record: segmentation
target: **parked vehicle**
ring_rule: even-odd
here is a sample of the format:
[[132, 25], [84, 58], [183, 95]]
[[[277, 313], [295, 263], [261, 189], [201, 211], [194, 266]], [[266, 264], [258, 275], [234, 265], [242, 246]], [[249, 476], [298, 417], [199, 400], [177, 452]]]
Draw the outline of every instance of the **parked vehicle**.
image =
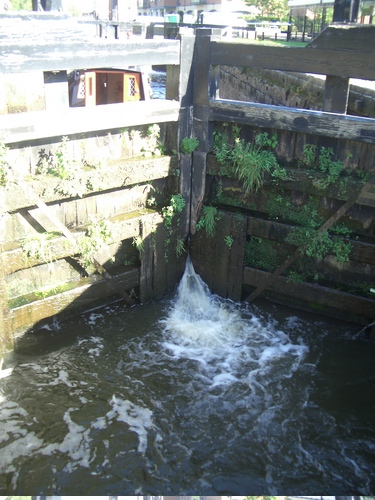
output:
[[255, 23], [255, 29], [258, 38], [267, 38], [276, 39], [281, 38], [282, 34], [281, 27], [279, 23], [265, 22]]

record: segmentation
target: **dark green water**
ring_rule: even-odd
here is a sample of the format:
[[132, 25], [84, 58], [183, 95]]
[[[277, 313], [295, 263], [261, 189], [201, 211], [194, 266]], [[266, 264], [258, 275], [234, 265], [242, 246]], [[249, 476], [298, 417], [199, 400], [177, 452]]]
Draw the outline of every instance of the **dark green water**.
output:
[[213, 297], [191, 269], [181, 282], [179, 297], [126, 310], [121, 302], [57, 325], [56, 329], [18, 338], [15, 351], [6, 360], [0, 381], [0, 493], [21, 495], [157, 494], [369, 494], [375, 491], [375, 342], [357, 335], [358, 327], [261, 303], [247, 308]]

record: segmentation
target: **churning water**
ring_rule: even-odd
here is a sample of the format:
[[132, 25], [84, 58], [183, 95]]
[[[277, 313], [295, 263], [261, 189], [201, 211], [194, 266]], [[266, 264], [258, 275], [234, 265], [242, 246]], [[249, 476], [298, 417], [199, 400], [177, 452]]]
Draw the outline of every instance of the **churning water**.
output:
[[15, 352], [6, 360], [1, 380], [0, 437], [0, 494], [284, 494], [345, 494], [349, 492], [372, 494], [375, 488], [375, 453], [374, 342], [355, 335], [356, 327], [315, 317], [300, 317], [272, 306], [271, 314], [253, 306], [247, 307], [213, 296], [188, 262], [176, 296], [172, 300], [126, 309], [120, 303], [97, 310], [38, 334], [26, 335], [17, 341]]

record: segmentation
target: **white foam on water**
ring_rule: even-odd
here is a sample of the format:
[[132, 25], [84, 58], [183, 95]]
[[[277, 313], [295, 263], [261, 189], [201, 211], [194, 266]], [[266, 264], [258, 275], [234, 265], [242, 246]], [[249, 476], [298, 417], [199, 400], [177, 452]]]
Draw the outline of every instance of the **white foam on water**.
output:
[[21, 427], [20, 424], [28, 414], [27, 411], [20, 407], [17, 403], [10, 401], [1, 404], [0, 419], [1, 426], [0, 429], [0, 442], [6, 442], [9, 438], [11, 434], [15, 434], [19, 436], [24, 436], [27, 434], [27, 430]]
[[212, 387], [220, 385], [228, 385], [239, 382], [246, 382], [258, 390], [269, 383], [267, 376], [277, 369], [279, 378], [290, 377], [300, 364], [308, 350], [304, 344], [291, 342], [290, 337], [269, 322], [266, 324], [244, 307], [211, 294], [207, 286], [195, 272], [192, 263], [188, 257], [184, 275], [180, 283], [176, 298], [167, 317], [162, 322], [165, 334], [163, 345], [169, 355], [177, 359], [184, 358], [198, 361], [201, 376], [206, 377], [210, 382]]
[[77, 465], [88, 468], [90, 465], [91, 457], [90, 444], [91, 440], [90, 433], [90, 428], [86, 429], [86, 428], [73, 422], [70, 413], [79, 410], [76, 408], [69, 408], [65, 413], [63, 418], [68, 427], [68, 432], [61, 443], [53, 443], [46, 446], [39, 451], [44, 455], [50, 455], [57, 451], [68, 455], [72, 461], [66, 466], [66, 470], [69, 472], [73, 470]]
[[139, 440], [138, 451], [143, 455], [146, 453], [147, 445], [148, 429], [154, 428], [152, 417], [152, 411], [147, 408], [135, 405], [135, 404], [127, 400], [122, 399], [113, 395], [113, 396], [110, 402], [112, 406], [112, 410], [107, 413], [106, 416], [110, 421], [114, 419], [118, 421], [126, 423], [129, 427], [129, 429], [137, 434]]
[[[104, 348], [103, 339], [99, 337], [90, 337], [90, 342], [94, 343], [95, 347], [88, 349], [87, 353], [92, 357], [96, 357], [100, 356], [102, 349]], [[96, 315], [97, 317], [103, 315]]]
[[65, 370], [60, 370], [57, 377], [51, 381], [47, 383], [39, 383], [38, 385], [39, 387], [46, 386], [56, 386], [60, 384], [64, 384], [69, 387], [73, 388], [77, 387], [77, 383], [75, 382], [71, 382], [69, 379], [69, 373]]
[[98, 319], [103, 318], [104, 316], [103, 314], [95, 313], [91, 313], [88, 318], [87, 323], [91, 325], [95, 325], [96, 324]]
[[28, 456], [35, 450], [39, 449], [42, 445], [43, 441], [27, 428], [27, 422], [28, 412], [16, 403], [11, 401], [1, 401], [0, 414], [0, 443], [4, 443], [2, 445], [0, 457], [0, 471], [7, 472], [15, 470], [13, 464], [19, 457]]
[[0, 379], [5, 378], [7, 378], [10, 374], [11, 376], [12, 370], [13, 372], [13, 367], [9, 368], [0, 370]]

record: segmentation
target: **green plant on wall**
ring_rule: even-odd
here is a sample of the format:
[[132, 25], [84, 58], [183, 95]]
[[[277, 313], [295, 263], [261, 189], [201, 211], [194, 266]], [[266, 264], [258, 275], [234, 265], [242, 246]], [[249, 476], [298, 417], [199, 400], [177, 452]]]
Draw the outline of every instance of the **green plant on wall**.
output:
[[43, 148], [39, 153], [39, 159], [36, 171], [37, 174], [50, 174], [64, 180], [74, 178], [74, 165], [70, 153], [69, 153], [67, 144], [69, 140], [67, 137], [63, 137], [61, 143], [57, 147], [55, 153], [50, 152], [47, 154]]
[[109, 251], [109, 245], [113, 243], [115, 238], [113, 226], [110, 221], [106, 220], [97, 221], [91, 218], [87, 226], [86, 233], [79, 242], [77, 249], [77, 253], [80, 254], [80, 263], [86, 268], [90, 266], [94, 261], [98, 253], [104, 251]]
[[245, 265], [248, 266], [264, 270], [272, 273], [280, 264], [279, 259], [278, 248], [276, 242], [258, 237], [252, 236], [246, 244], [245, 251]]
[[[175, 244], [175, 251], [177, 258], [185, 251], [184, 243], [184, 239], [172, 234], [177, 232], [176, 230], [180, 223], [180, 219], [178, 216], [184, 209], [186, 205], [186, 201], [181, 194], [171, 195], [168, 205], [162, 208], [162, 214], [165, 228], [167, 229], [168, 236], [164, 241], [165, 250], [164, 254], [164, 258], [166, 262], [169, 260], [169, 247], [173, 240]], [[176, 228], [174, 232], [173, 228]]]
[[[147, 128], [146, 139], [146, 145], [142, 149], [142, 155], [146, 157], [156, 156], [160, 156], [166, 154], [166, 147], [161, 143], [160, 138], [160, 127], [157, 123], [152, 125]], [[134, 134], [130, 133], [130, 138], [134, 139], [133, 135]]]
[[176, 256], [179, 257], [183, 254], [182, 253], [186, 252], [185, 245], [185, 243], [183, 239], [179, 237], [177, 237], [176, 240]]
[[43, 148], [39, 153], [39, 159], [36, 166], [36, 174], [43, 175], [51, 175], [61, 180], [55, 189], [55, 192], [64, 196], [78, 196], [82, 197], [82, 187], [80, 182], [79, 175], [82, 171], [82, 165], [74, 160], [69, 150], [68, 146], [69, 138], [64, 136], [61, 143], [57, 147], [54, 153], [51, 152], [47, 153]]
[[138, 235], [133, 237], [132, 243], [138, 251], [140, 255], [142, 255], [144, 251], [144, 241], [141, 235]]
[[224, 239], [226, 245], [227, 245], [229, 249], [231, 249], [234, 241], [232, 237], [233, 236], [227, 235]]
[[305, 227], [318, 228], [325, 220], [319, 212], [319, 197], [313, 196], [312, 195], [308, 196], [302, 205], [296, 206], [292, 203], [289, 191], [285, 192], [282, 188], [278, 187], [269, 190], [266, 205], [266, 211], [272, 219], [279, 219], [291, 222], [293, 222]]
[[321, 231], [316, 231], [310, 228], [294, 228], [286, 238], [286, 242], [287, 242], [296, 246], [305, 248], [304, 252], [306, 256], [312, 258], [323, 259], [328, 253], [333, 254], [336, 261], [340, 263], [348, 262], [352, 250], [352, 246], [350, 242], [345, 242], [342, 238], [333, 237], [327, 230]]
[[171, 232], [172, 226], [172, 222], [175, 216], [183, 211], [186, 205], [186, 202], [181, 194], [171, 195], [170, 201], [168, 205], [162, 208], [162, 214], [166, 228]]
[[52, 262], [53, 258], [53, 250], [52, 245], [53, 241], [56, 237], [60, 236], [60, 233], [54, 232], [45, 232], [28, 236], [21, 241], [21, 247], [23, 251], [29, 259], [38, 260], [43, 262], [48, 263]]
[[303, 155], [304, 161], [307, 167], [312, 168], [325, 174], [324, 178], [312, 181], [314, 186], [320, 189], [326, 189], [331, 184], [337, 181], [343, 169], [343, 165], [341, 161], [334, 161], [334, 152], [332, 148], [321, 147], [320, 149], [315, 145], [311, 144], [307, 144], [304, 146]]
[[216, 222], [220, 219], [217, 208], [212, 206], [202, 206], [202, 214], [197, 223], [196, 228], [198, 230], [205, 229], [206, 235], [211, 238], [215, 235], [216, 226]]
[[[213, 151], [218, 162], [221, 165], [228, 169], [228, 174], [231, 166], [231, 153], [232, 147], [229, 143], [228, 133], [223, 133], [219, 131], [215, 130], [213, 134]], [[223, 125], [226, 126], [226, 124]], [[235, 136], [238, 137], [238, 135]]]
[[277, 145], [278, 142], [276, 133], [271, 138], [267, 132], [256, 135], [253, 143], [249, 143], [240, 138], [240, 130], [238, 126], [233, 126], [231, 131], [232, 139], [232, 144], [229, 143], [228, 134], [223, 134], [217, 131], [214, 134], [214, 141], [213, 150], [218, 162], [223, 165], [228, 169], [228, 173], [234, 172], [242, 182], [244, 190], [246, 194], [257, 191], [263, 186], [266, 174], [270, 174], [274, 178], [284, 180], [286, 179], [286, 173], [285, 169], [281, 168], [273, 151]]
[[184, 154], [188, 155], [192, 153], [199, 146], [199, 142], [197, 138], [195, 137], [186, 137], [181, 140], [180, 145], [180, 151]]

